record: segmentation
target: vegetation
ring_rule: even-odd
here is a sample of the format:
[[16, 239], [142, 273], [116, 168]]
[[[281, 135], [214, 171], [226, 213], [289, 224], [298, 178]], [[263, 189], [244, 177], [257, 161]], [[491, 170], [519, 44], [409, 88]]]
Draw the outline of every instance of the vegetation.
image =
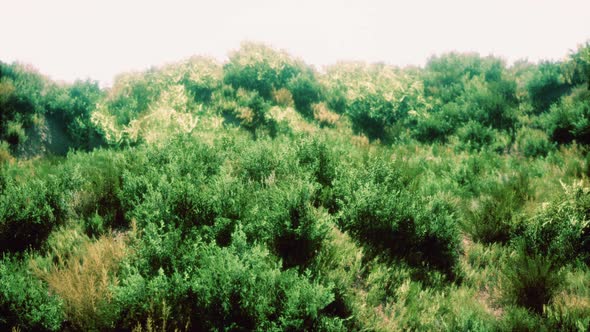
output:
[[481, 331], [550, 330], [586, 331], [590, 329], [590, 95], [590, 45], [585, 43], [561, 62], [516, 63], [510, 67], [498, 58], [456, 53], [433, 56], [423, 68], [400, 68], [381, 64], [339, 63], [320, 73], [300, 60], [261, 44], [246, 43], [223, 64], [201, 56], [142, 72], [119, 75], [111, 88], [102, 89], [92, 80], [59, 85], [22, 64], [0, 64], [0, 329], [47, 331], [238, 330], [376, 330]]

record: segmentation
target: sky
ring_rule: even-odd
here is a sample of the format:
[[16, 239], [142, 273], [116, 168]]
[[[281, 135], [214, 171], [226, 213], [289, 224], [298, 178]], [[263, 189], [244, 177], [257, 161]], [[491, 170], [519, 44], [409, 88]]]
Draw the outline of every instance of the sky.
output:
[[229, 51], [237, 49], [242, 41], [259, 41], [288, 52], [319, 68], [343, 60], [358, 60], [399, 65], [424, 65], [430, 56], [451, 51], [467, 52], [474, 51], [484, 55], [493, 54], [511, 62], [521, 59], [533, 61], [562, 59], [580, 44], [590, 39], [590, 0], [497, 0], [491, 1], [469, 0], [413, 0], [409, 1], [363, 0], [238, 0], [194, 1], [172, 0], [157, 1], [145, 0], [0, 0], [0, 61], [7, 62], [17, 61], [31, 65], [54, 80], [71, 81], [88, 78], [100, 81], [103, 86], [109, 86], [116, 74], [133, 70], [140, 70], [197, 55], [211, 56], [225, 62]]

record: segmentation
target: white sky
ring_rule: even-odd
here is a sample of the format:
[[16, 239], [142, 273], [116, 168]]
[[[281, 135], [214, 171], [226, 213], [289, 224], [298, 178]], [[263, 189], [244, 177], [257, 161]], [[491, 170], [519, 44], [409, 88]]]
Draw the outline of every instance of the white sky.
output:
[[6, 62], [18, 61], [31, 64], [54, 79], [70, 81], [80, 77], [96, 79], [108, 86], [115, 75], [124, 71], [142, 69], [194, 55], [209, 55], [224, 60], [229, 50], [238, 48], [242, 40], [260, 41], [285, 50], [317, 66], [335, 63], [339, 60], [379, 61], [400, 65], [412, 64], [423, 65], [429, 56], [447, 51], [476, 51], [484, 55], [490, 54], [499, 55], [510, 61], [525, 58], [534, 61], [541, 59], [561, 59], [572, 49], [590, 38], [590, 0], [499, 0], [491, 1], [469, 0], [434, 1], [420, 0], [395, 1], [377, 0], [314, 0], [236, 0], [198, 1], [167, 0], [163, 1], [85, 0], [0, 0], [0, 60]]

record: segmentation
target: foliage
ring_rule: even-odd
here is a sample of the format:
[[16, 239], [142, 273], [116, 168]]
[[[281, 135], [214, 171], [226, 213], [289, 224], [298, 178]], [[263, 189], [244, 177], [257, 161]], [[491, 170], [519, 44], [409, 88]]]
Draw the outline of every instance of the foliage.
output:
[[526, 128], [522, 128], [517, 132], [516, 137], [516, 143], [518, 146], [518, 150], [526, 157], [545, 157], [550, 152], [554, 149], [554, 145], [550, 142], [548, 136], [545, 132], [538, 130]]
[[346, 190], [350, 194], [342, 199], [342, 226], [349, 231], [363, 243], [367, 244], [379, 253], [383, 251], [392, 256], [404, 259], [413, 264], [426, 264], [450, 273], [456, 264], [459, 243], [458, 234], [451, 207], [439, 197], [419, 197], [414, 192], [404, 189], [403, 178], [399, 172], [378, 161], [367, 166], [366, 173], [357, 175], [356, 183]]
[[54, 227], [64, 221], [67, 213], [67, 206], [62, 191], [62, 185], [58, 179], [51, 177], [45, 180], [41, 179], [30, 179], [26, 181], [19, 181], [11, 177], [6, 177], [0, 191], [0, 252], [11, 251], [21, 251], [29, 247], [37, 248], [43, 243]]
[[315, 78], [313, 71], [306, 74], [301, 74], [291, 79], [288, 84], [288, 88], [291, 93], [296, 109], [303, 115], [308, 118], [313, 117], [313, 113], [312, 104], [319, 102], [321, 100], [322, 88]]
[[431, 57], [424, 67], [397, 67], [385, 64], [339, 63], [318, 71], [286, 53], [261, 44], [245, 43], [224, 64], [201, 56], [117, 77], [111, 88], [100, 88], [96, 82], [55, 83], [25, 65], [0, 63], [0, 253], [0, 329], [31, 330], [386, 330], [496, 331], [501, 330], [587, 330], [589, 307], [590, 221], [588, 132], [587, 45], [582, 45], [562, 62], [518, 62], [508, 67], [499, 57], [452, 53]]
[[[102, 237], [93, 243], [75, 231], [65, 231], [54, 233], [47, 243], [51, 249], [49, 254], [44, 260], [50, 262], [37, 262], [35, 272], [41, 279], [46, 281], [49, 289], [63, 300], [63, 310], [66, 320], [77, 329], [86, 330], [99, 330], [113, 327], [113, 316], [117, 314], [113, 309], [111, 288], [114, 282], [119, 263], [125, 254], [125, 245], [122, 238]], [[47, 268], [41, 265], [50, 265]]]
[[241, 88], [258, 92], [261, 97], [267, 100], [271, 100], [273, 89], [277, 90], [286, 87], [290, 80], [302, 72], [302, 64], [284, 52], [274, 50], [262, 44], [252, 43], [243, 43], [239, 50], [232, 52], [229, 56], [229, 62], [224, 65], [224, 83], [231, 85], [236, 89]]
[[574, 91], [572, 95], [562, 98], [560, 102], [552, 106], [549, 111], [544, 117], [545, 126], [553, 141], [560, 143], [569, 143], [575, 140], [582, 144], [586, 144], [590, 143], [590, 123], [588, 119], [590, 118], [590, 92], [581, 90], [583, 91]]
[[473, 240], [485, 243], [506, 243], [518, 235], [522, 230], [520, 219], [520, 209], [530, 198], [531, 194], [530, 189], [530, 180], [526, 172], [520, 171], [513, 174], [507, 174], [498, 181], [491, 181], [487, 183], [478, 183], [481, 189], [479, 197], [471, 203], [472, 205], [466, 210], [464, 228], [469, 233]]
[[559, 286], [561, 278], [554, 264], [550, 258], [536, 254], [530, 255], [525, 252], [526, 249], [519, 249], [507, 264], [504, 273], [506, 278], [505, 293], [506, 298], [525, 308], [529, 309], [538, 314], [543, 312], [544, 306], [548, 304]]
[[560, 63], [543, 62], [538, 65], [536, 70], [531, 78], [526, 84], [526, 86], [531, 103], [536, 113], [546, 112], [553, 103], [559, 100], [561, 96], [567, 93], [570, 87], [565, 81], [562, 72]]
[[8, 255], [4, 255], [0, 261], [0, 327], [4, 330], [8, 330], [12, 327], [22, 328], [27, 330], [50, 331], [55, 331], [60, 330], [64, 317], [62, 301], [55, 295], [49, 293], [46, 286], [29, 272], [23, 262], [14, 257]]
[[534, 253], [551, 258], [558, 264], [562, 264], [579, 259], [590, 263], [590, 192], [588, 188], [583, 186], [581, 182], [576, 182], [571, 185], [563, 185], [563, 196], [544, 206], [538, 214], [528, 224], [523, 237], [528, 251]]

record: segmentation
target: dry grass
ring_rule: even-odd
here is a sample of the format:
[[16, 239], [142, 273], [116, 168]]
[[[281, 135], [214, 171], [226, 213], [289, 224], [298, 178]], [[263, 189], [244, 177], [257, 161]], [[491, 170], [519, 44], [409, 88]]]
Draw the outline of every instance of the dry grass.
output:
[[5, 142], [4, 141], [0, 141], [0, 165], [1, 165], [6, 162], [7, 163], [13, 163], [14, 159], [11, 154], [9, 149], [9, 145]]
[[93, 242], [89, 240], [82, 244], [80, 250], [73, 251], [64, 258], [59, 251], [54, 253], [57, 260], [49, 270], [43, 269], [33, 264], [33, 269], [37, 275], [48, 283], [50, 290], [59, 296], [64, 301], [64, 309], [67, 319], [75, 326], [83, 330], [94, 330], [111, 326], [112, 314], [109, 309], [112, 298], [111, 286], [117, 283], [116, 276], [119, 264], [126, 254], [126, 245], [121, 237], [105, 236]]
[[285, 88], [281, 88], [281, 89], [273, 91], [273, 99], [276, 104], [282, 107], [293, 107], [294, 103], [291, 92], [287, 89]]
[[239, 107], [236, 111], [236, 116], [240, 119], [243, 124], [252, 124], [254, 119], [254, 112], [251, 108], [247, 107]]
[[312, 106], [314, 118], [322, 127], [326, 126], [327, 127], [334, 127], [340, 118], [339, 114], [330, 111], [325, 102], [315, 104]]

